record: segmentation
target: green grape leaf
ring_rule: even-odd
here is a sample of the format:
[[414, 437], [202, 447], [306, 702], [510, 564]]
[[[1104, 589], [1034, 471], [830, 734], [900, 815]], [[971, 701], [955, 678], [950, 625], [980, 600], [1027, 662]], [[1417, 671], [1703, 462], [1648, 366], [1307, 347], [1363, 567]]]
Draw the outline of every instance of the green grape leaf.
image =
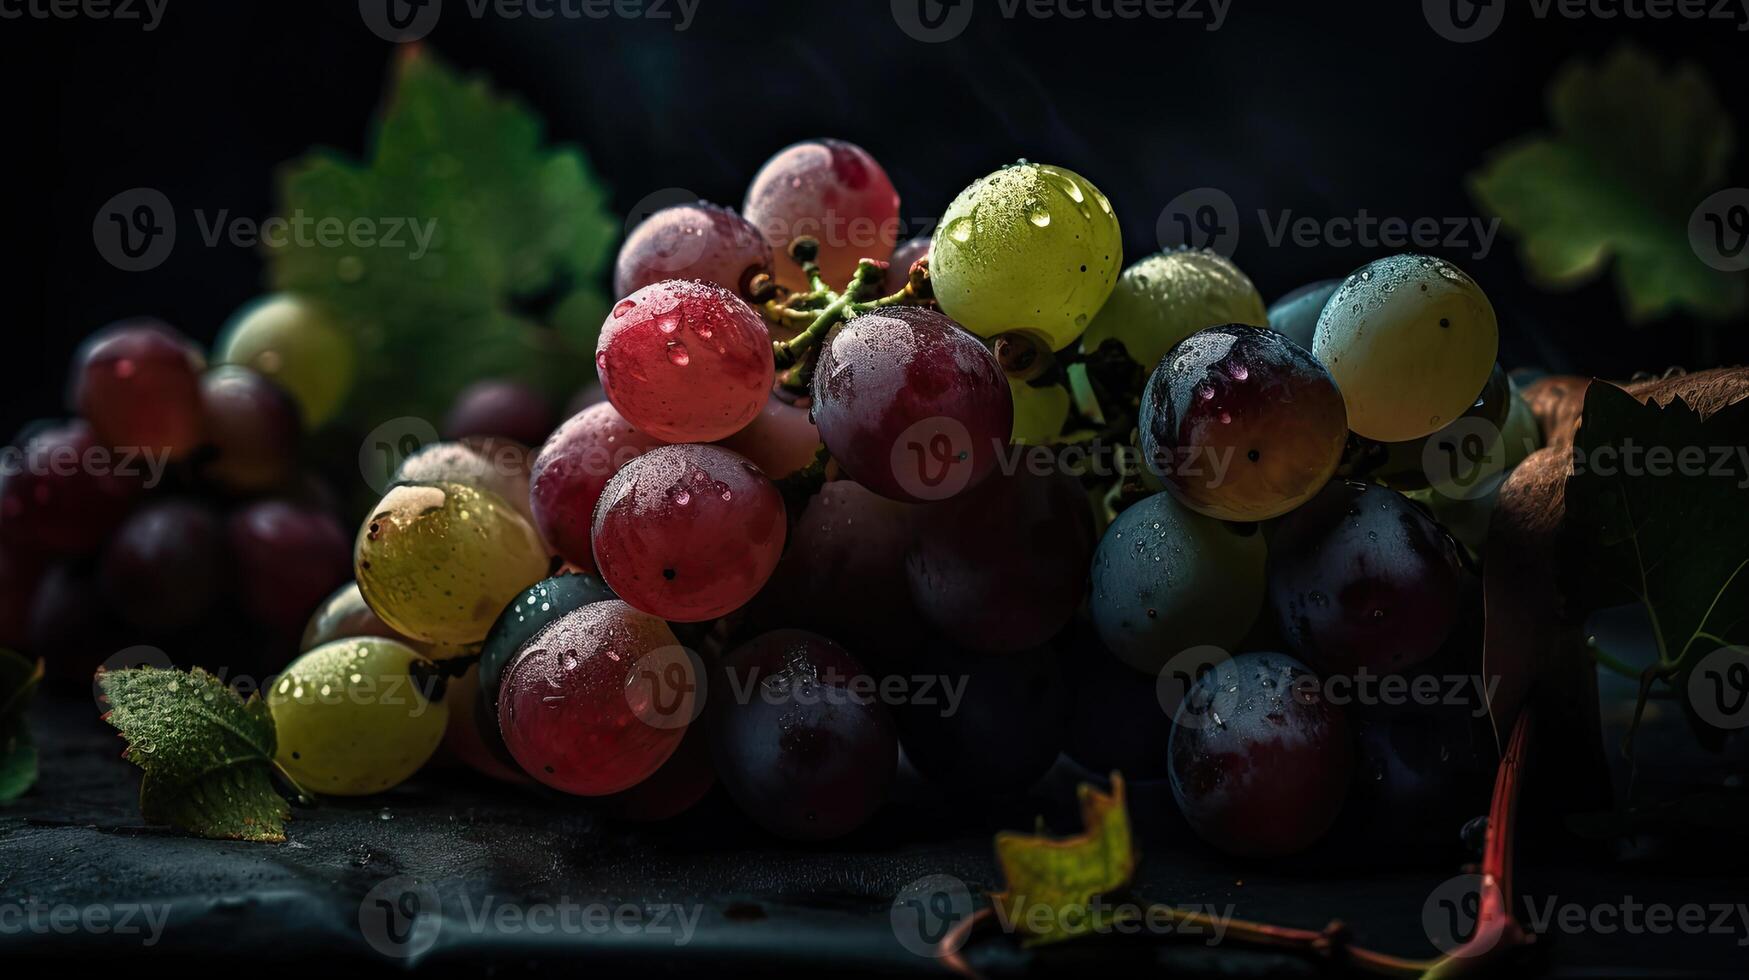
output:
[[1577, 285], [1601, 273], [1611, 259], [1625, 308], [1632, 319], [1642, 320], [1681, 308], [1712, 318], [1727, 317], [1745, 308], [1745, 277], [1721, 272], [1703, 263], [1690, 245], [1687, 226], [1696, 206], [1723, 184], [1734, 141], [1733, 125], [1708, 80], [1693, 66], [1681, 65], [1666, 73], [1643, 51], [1624, 45], [1600, 64], [1572, 62], [1557, 75], [1547, 94], [1554, 133], [1529, 137], [1496, 149], [1484, 168], [1469, 178], [1473, 197], [1519, 238], [1522, 258], [1532, 276], [1551, 286]]
[[32, 661], [10, 650], [0, 649], [0, 803], [11, 802], [25, 793], [36, 781], [39, 772], [37, 750], [27, 723], [28, 707], [43, 676], [43, 661]]
[[995, 839], [996, 858], [1006, 884], [1005, 890], [991, 896], [999, 918], [1024, 936], [1023, 945], [1032, 946], [1054, 943], [1110, 928], [1114, 921], [1101, 915], [1129, 916], [1135, 913], [1129, 905], [1108, 906], [1094, 899], [1123, 889], [1133, 877], [1136, 860], [1121, 774], [1112, 774], [1110, 794], [1084, 783], [1077, 788], [1085, 828], [1081, 834], [1065, 838], [1013, 833], [999, 833]]
[[1568, 593], [1589, 609], [1637, 599], [1649, 610], [1658, 646], [1658, 669], [1688, 703], [1688, 672], [1702, 658], [1722, 648], [1749, 643], [1749, 521], [1743, 520], [1749, 479], [1749, 397], [1702, 414], [1679, 395], [1661, 405], [1655, 396], [1644, 402], [1615, 385], [1593, 383], [1586, 392], [1583, 416], [1574, 441], [1573, 471], [1566, 481], [1565, 536], [1570, 549]]
[[[270, 251], [272, 285], [310, 297], [328, 309], [358, 346], [359, 375], [344, 413], [354, 421], [374, 423], [395, 415], [435, 417], [462, 386], [486, 375], [517, 378], [554, 393], [576, 387], [593, 375], [594, 336], [608, 308], [603, 279], [620, 231], [603, 188], [580, 150], [545, 145], [539, 117], [476, 80], [462, 77], [428, 54], [415, 52], [403, 58], [364, 163], [321, 149], [287, 165], [280, 175], [280, 216], [309, 230], [285, 235]], [[347, 234], [318, 234], [325, 220], [329, 229], [350, 228], [355, 220], [371, 223], [378, 244]], [[399, 246], [382, 243], [397, 222]]]
[[120, 731], [128, 746], [123, 756], [144, 770], [140, 796], [142, 816], [149, 822], [166, 824], [201, 837], [283, 843], [290, 808], [272, 784], [275, 728], [265, 702], [253, 694], [246, 702], [219, 679], [198, 668], [188, 671], [143, 667], [99, 673], [100, 690], [110, 708], [104, 719]]

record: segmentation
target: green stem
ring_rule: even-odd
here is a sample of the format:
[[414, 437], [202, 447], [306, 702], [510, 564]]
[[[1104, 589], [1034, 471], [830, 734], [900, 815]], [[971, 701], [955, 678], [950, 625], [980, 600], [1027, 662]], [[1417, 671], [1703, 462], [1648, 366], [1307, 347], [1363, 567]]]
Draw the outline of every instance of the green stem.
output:
[[[790, 340], [773, 342], [774, 361], [777, 368], [781, 370], [790, 368], [799, 362], [806, 351], [820, 341], [836, 322], [858, 312], [856, 299], [868, 280], [879, 273], [875, 263], [864, 260], [858, 266], [844, 292], [839, 294], [826, 293], [832, 297], [828, 305], [816, 315], [806, 329]], [[818, 266], [811, 262], [805, 264], [812, 278], [818, 280]]]
[[1631, 665], [1602, 649], [1595, 637], [1588, 637], [1587, 642], [1587, 647], [1594, 661], [1600, 666], [1626, 678], [1638, 681], [1642, 670]]

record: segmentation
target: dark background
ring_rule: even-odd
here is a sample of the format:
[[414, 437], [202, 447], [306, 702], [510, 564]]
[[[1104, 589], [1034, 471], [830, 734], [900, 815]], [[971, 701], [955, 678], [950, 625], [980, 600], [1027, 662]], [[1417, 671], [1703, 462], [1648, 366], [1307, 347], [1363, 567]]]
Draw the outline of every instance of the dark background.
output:
[[[995, 0], [978, 0], [969, 30], [951, 43], [920, 44], [899, 31], [886, 0], [703, 0], [688, 32], [661, 21], [470, 18], [463, 0], [452, 0], [427, 43], [450, 62], [486, 74], [547, 117], [553, 138], [582, 145], [625, 212], [649, 192], [677, 186], [737, 206], [748, 178], [771, 152], [798, 138], [832, 134], [866, 145], [890, 171], [912, 216], [935, 215], [969, 180], [1018, 157], [1059, 163], [1090, 176], [1115, 202], [1132, 260], [1156, 249], [1154, 219], [1177, 193], [1211, 184], [1238, 200], [1246, 235], [1235, 257], [1270, 299], [1310, 279], [1341, 275], [1378, 254], [1370, 249], [1267, 247], [1254, 212], [1447, 218], [1475, 214], [1462, 182], [1498, 144], [1546, 128], [1545, 84], [1570, 57], [1598, 58], [1630, 38], [1663, 60], [1692, 60], [1712, 79], [1736, 119], [1749, 118], [1741, 72], [1749, 36], [1722, 22], [1535, 19], [1517, 2], [1492, 38], [1463, 46], [1438, 37], [1414, 0], [1326, 3], [1234, 0], [1223, 29], [1209, 33], [1204, 22], [1004, 19]], [[91, 216], [113, 193], [139, 185], [163, 189], [190, 226], [195, 208], [261, 219], [274, 213], [274, 168], [316, 143], [360, 153], [395, 47], [365, 29], [355, 0], [169, 0], [165, 20], [150, 34], [127, 22], [0, 19], [4, 160], [9, 246], [21, 254], [4, 265], [0, 432], [59, 409], [69, 357], [83, 335], [123, 315], [156, 314], [204, 340], [263, 286], [258, 254], [181, 235], [171, 259], [148, 273], [119, 272], [102, 261], [91, 243]], [[1608, 277], [1560, 295], [1532, 289], [1505, 234], [1485, 260], [1447, 253], [1481, 280], [1503, 315], [1505, 362], [1617, 376], [1701, 360], [1693, 322], [1679, 317], [1631, 328]], [[1746, 359], [1740, 321], [1718, 329], [1721, 361]], [[1730, 181], [1746, 182], [1739, 156]]]

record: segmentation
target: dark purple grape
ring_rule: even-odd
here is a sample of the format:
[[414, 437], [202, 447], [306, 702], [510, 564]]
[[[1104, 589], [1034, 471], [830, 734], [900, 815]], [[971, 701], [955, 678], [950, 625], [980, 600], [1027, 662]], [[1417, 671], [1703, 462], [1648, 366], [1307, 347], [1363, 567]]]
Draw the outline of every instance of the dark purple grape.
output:
[[199, 375], [204, 365], [200, 353], [191, 342], [171, 328], [155, 320], [126, 321], [104, 329], [86, 341], [75, 358], [73, 401], [80, 415], [89, 421], [101, 445], [170, 454], [170, 459], [182, 459], [201, 443], [202, 414]]
[[0, 541], [0, 645], [17, 650], [32, 650], [28, 638], [31, 608], [44, 568], [42, 559], [34, 553]]
[[901, 306], [865, 313], [833, 329], [822, 346], [813, 379], [814, 417], [822, 440], [850, 478], [889, 498], [912, 502], [943, 500], [974, 486], [989, 475], [1007, 444], [1013, 423], [1013, 404], [1006, 376], [992, 353], [975, 337], [935, 310]]
[[1247, 653], [1218, 663], [1196, 681], [1180, 705], [1169, 743], [1170, 780], [1174, 796], [1188, 823], [1203, 840], [1232, 855], [1257, 858], [1285, 856], [1305, 849], [1331, 829], [1348, 793], [1353, 765], [1351, 734], [1342, 712], [1326, 700], [1314, 674], [1293, 658], [1273, 653]]
[[1465, 576], [1455, 542], [1403, 495], [1382, 486], [1337, 480], [1278, 524], [1270, 545], [1268, 600], [1294, 651], [1326, 673], [1351, 674], [1363, 668], [1378, 672], [1398, 672], [1433, 656], [1450, 635], [1462, 603]]
[[926, 689], [919, 686], [897, 712], [901, 742], [907, 758], [920, 773], [950, 793], [990, 797], [1021, 795], [1053, 765], [1063, 744], [1069, 696], [1053, 650], [1047, 646], [1017, 653], [979, 654], [938, 644], [919, 653], [913, 673], [943, 678]]
[[200, 380], [205, 436], [210, 453], [199, 460], [199, 474], [212, 484], [235, 493], [253, 493], [274, 489], [288, 482], [295, 472], [302, 430], [299, 408], [287, 393], [264, 376], [241, 366], [223, 365], [208, 371]]
[[1133, 780], [1163, 779], [1167, 774], [1167, 749], [1173, 726], [1172, 718], [1161, 702], [1157, 676], [1136, 669], [1118, 659], [1103, 646], [1092, 622], [1080, 616], [1056, 638], [1060, 668], [1069, 688], [1070, 704], [1063, 751], [1078, 764], [1101, 776], [1116, 771]]
[[648, 285], [668, 279], [696, 279], [712, 282], [747, 298], [749, 284], [755, 275], [773, 272], [772, 250], [757, 228], [731, 209], [703, 202], [674, 206], [652, 213], [628, 235], [617, 256], [614, 281], [615, 296], [625, 297]]
[[1095, 545], [1093, 519], [1085, 493], [1075, 479], [1063, 472], [1040, 476], [1023, 464], [1012, 475], [996, 473], [972, 491], [922, 510], [905, 566], [912, 599], [925, 618], [960, 645], [983, 651], [1017, 651], [1045, 643], [1070, 620], [1085, 594], [1087, 572]]
[[[1465, 821], [1487, 810], [1493, 762], [1484, 705], [1477, 703], [1398, 704], [1357, 706], [1349, 710], [1357, 756], [1353, 788], [1343, 821], [1360, 837], [1375, 842], [1422, 847], [1456, 847]], [[1450, 687], [1442, 683], [1434, 686], [1443, 695]]]
[[149, 503], [130, 516], [112, 537], [101, 559], [100, 580], [102, 592], [130, 626], [158, 634], [193, 626], [212, 608], [226, 580], [223, 535], [218, 518], [207, 508], [187, 500], [173, 499]]
[[1267, 310], [1268, 326], [1307, 351], [1311, 350], [1318, 320], [1327, 301], [1343, 283], [1343, 279], [1337, 278], [1311, 283], [1295, 289], [1276, 300]]
[[98, 444], [89, 425], [84, 420], [69, 420], [39, 426], [22, 440], [13, 465], [0, 475], [0, 538], [12, 545], [56, 556], [83, 555], [96, 549], [126, 516], [140, 492], [148, 462], [141, 456], [128, 456]]
[[43, 577], [30, 608], [28, 643], [24, 649], [45, 660], [47, 674], [54, 679], [89, 683], [95, 669], [111, 656], [129, 645], [124, 627], [98, 587], [95, 571], [87, 561], [59, 563]]
[[332, 515], [279, 500], [264, 500], [246, 506], [229, 516], [228, 539], [238, 575], [238, 586], [244, 609], [258, 621], [285, 631], [296, 630], [335, 588], [348, 580], [352, 570], [351, 538]]
[[917, 236], [902, 243], [894, 250], [890, 263], [887, 281], [883, 291], [888, 294], [895, 293], [904, 287], [908, 280], [910, 269], [917, 260], [930, 258], [933, 236], [926, 234]]
[[487, 379], [470, 385], [457, 395], [443, 423], [442, 434], [445, 440], [492, 436], [507, 438], [529, 446], [536, 446], [543, 443], [555, 425], [552, 407], [538, 392], [519, 382], [499, 379]]
[[480, 695], [496, 710], [503, 671], [527, 642], [544, 627], [568, 613], [587, 605], [617, 598], [598, 578], [589, 574], [563, 574], [539, 581], [521, 593], [503, 610], [491, 627], [481, 648]]
[[873, 682], [856, 660], [826, 638], [795, 629], [764, 634], [728, 654], [709, 698], [710, 735], [718, 775], [731, 796], [752, 819], [771, 832], [790, 839], [819, 840], [842, 836], [864, 823], [883, 801], [896, 771], [897, 747], [894, 725], [886, 707], [875, 698]]

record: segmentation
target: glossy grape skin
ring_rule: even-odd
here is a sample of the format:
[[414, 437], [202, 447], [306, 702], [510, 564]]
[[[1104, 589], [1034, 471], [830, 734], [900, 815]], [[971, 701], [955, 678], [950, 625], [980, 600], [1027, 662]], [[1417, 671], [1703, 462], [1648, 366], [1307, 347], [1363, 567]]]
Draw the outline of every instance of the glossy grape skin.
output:
[[1181, 811], [1197, 835], [1224, 852], [1246, 858], [1276, 858], [1306, 849], [1332, 827], [1348, 793], [1354, 758], [1350, 730], [1342, 711], [1327, 701], [1310, 670], [1292, 658], [1276, 653], [1246, 653], [1218, 663], [1194, 683], [1179, 709], [1168, 747], [1171, 786]]
[[822, 347], [813, 380], [813, 414], [822, 440], [847, 474], [866, 487], [892, 499], [910, 502], [945, 499], [976, 485], [992, 471], [1013, 428], [1013, 404], [1005, 374], [989, 350], [941, 313], [918, 307], [890, 307], [856, 317], [830, 331]]
[[755, 275], [773, 272], [773, 251], [755, 226], [729, 208], [703, 202], [672, 206], [651, 214], [626, 236], [617, 256], [614, 279], [614, 295], [623, 297], [662, 280], [695, 279], [717, 284], [741, 296], [749, 297], [748, 286]]
[[818, 430], [811, 418], [811, 397], [805, 396], [790, 401], [774, 389], [764, 409], [749, 425], [719, 444], [744, 456], [774, 479], [782, 479], [814, 463], [822, 446]]
[[1161, 703], [1157, 675], [1138, 671], [1103, 648], [1091, 621], [1078, 615], [1074, 623], [1055, 638], [1060, 672], [1067, 684], [1068, 709], [1062, 751], [1078, 764], [1101, 777], [1117, 770], [1130, 780], [1164, 779], [1167, 774], [1167, 748], [1174, 722]]
[[550, 560], [532, 525], [495, 493], [458, 483], [406, 483], [390, 489], [358, 532], [354, 548], [355, 577], [367, 602], [386, 624], [408, 638], [428, 643], [469, 644], [481, 641], [501, 610], [517, 593], [546, 575]]
[[767, 582], [782, 552], [786, 533], [785, 506], [776, 488], [756, 466], [726, 449], [706, 444], [658, 447], [630, 462], [607, 484], [596, 510], [593, 534], [595, 560], [605, 583], [632, 606], [674, 622], [700, 622], [726, 615], [748, 602]]
[[1052, 767], [1062, 747], [1069, 707], [1069, 688], [1059, 669], [1054, 650], [1047, 646], [1015, 653], [979, 654], [938, 643], [919, 653], [915, 671], [944, 678], [960, 692], [956, 704], [940, 682], [927, 692], [920, 688], [896, 710], [901, 742], [907, 759], [923, 775], [950, 794], [978, 797], [1004, 797], [1022, 794]]
[[1206, 645], [1232, 650], [1250, 630], [1263, 606], [1266, 584], [1266, 545], [1256, 526], [1231, 524], [1193, 512], [1167, 493], [1159, 493], [1126, 508], [1106, 531], [1093, 558], [1090, 612], [1104, 646], [1136, 670], [1158, 673], [1170, 658], [1188, 648]]
[[95, 568], [86, 559], [61, 562], [41, 574], [32, 595], [28, 595], [28, 634], [9, 646], [45, 660], [47, 677], [89, 683], [94, 670], [110, 656], [130, 645], [129, 633], [98, 585]]
[[1354, 705], [1348, 712], [1354, 734], [1356, 762], [1353, 786], [1343, 821], [1371, 842], [1403, 846], [1456, 848], [1464, 822], [1487, 810], [1493, 759], [1488, 749], [1485, 705], [1440, 703], [1430, 704]]
[[552, 407], [543, 396], [525, 384], [505, 379], [485, 379], [470, 385], [457, 394], [443, 422], [442, 433], [445, 440], [460, 440], [472, 437], [509, 439], [524, 445], [538, 445], [547, 438], [555, 424]]
[[890, 295], [905, 287], [908, 280], [911, 267], [920, 259], [928, 259], [931, 254], [932, 237], [927, 234], [917, 236], [899, 244], [894, 250], [890, 259], [889, 270], [883, 293]]
[[786, 258], [791, 240], [808, 235], [820, 242], [817, 260], [826, 282], [837, 290], [846, 287], [861, 258], [888, 260], [896, 246], [899, 232], [899, 199], [887, 174], [868, 152], [854, 144], [834, 139], [817, 139], [792, 144], [764, 162], [747, 191], [742, 213], [761, 233], [778, 259], [775, 270], [778, 283], [796, 293], [811, 289], [799, 265]]
[[885, 705], [873, 696], [873, 682], [856, 660], [827, 638], [798, 630], [782, 630], [762, 635], [731, 652], [723, 662], [723, 677], [709, 706], [710, 739], [719, 779], [746, 815], [775, 835], [796, 840], [821, 840], [844, 836], [865, 822], [882, 803], [895, 773], [898, 753], [895, 726]]
[[1051, 350], [1061, 350], [1082, 334], [1114, 290], [1123, 263], [1119, 224], [1106, 197], [1086, 179], [1064, 168], [1024, 162], [1002, 168], [965, 188], [948, 207], [932, 240], [931, 274], [935, 295], [943, 312], [982, 337], [1011, 332], [1030, 334]]
[[1267, 325], [1308, 351], [1312, 349], [1318, 320], [1328, 300], [1342, 284], [1343, 279], [1329, 279], [1308, 284], [1297, 288], [1282, 296], [1269, 306], [1267, 313]]
[[592, 530], [596, 504], [609, 481], [630, 461], [645, 452], [665, 443], [632, 427], [611, 403], [600, 402], [578, 413], [559, 427], [541, 448], [533, 463], [528, 490], [533, 516], [542, 535], [565, 560], [583, 569], [594, 569]]
[[1363, 667], [1375, 673], [1402, 671], [1432, 656], [1447, 639], [1460, 614], [1465, 577], [1455, 544], [1436, 524], [1400, 494], [1378, 485], [1335, 480], [1312, 500], [1278, 524], [1271, 545], [1268, 599], [1284, 634], [1299, 655], [1325, 673], [1352, 674]]
[[473, 771], [502, 782], [517, 784], [530, 782], [503, 744], [499, 731], [496, 711], [484, 704], [480, 688], [480, 664], [470, 664], [461, 676], [449, 678], [445, 698], [449, 706], [449, 716], [441, 745], [447, 755]]
[[161, 634], [191, 626], [205, 616], [218, 598], [227, 573], [223, 531], [217, 517], [208, 509], [192, 501], [172, 499], [147, 503], [128, 517], [112, 536], [101, 558], [100, 580], [103, 592], [129, 625]]
[[1483, 291], [1466, 273], [1446, 261], [1408, 253], [1377, 260], [1348, 277], [1321, 312], [1312, 351], [1329, 369], [1346, 400], [1350, 428], [1359, 435], [1381, 442], [1399, 442], [1426, 436], [1451, 422], [1471, 406], [1494, 366], [1498, 350], [1498, 328], [1494, 311]]
[[119, 475], [117, 471], [128, 465], [141, 475], [149, 472], [144, 458], [128, 459], [99, 445], [88, 423], [76, 419], [42, 425], [21, 440], [14, 464], [0, 478], [0, 538], [11, 546], [59, 556], [82, 555], [97, 549], [125, 517], [141, 490], [142, 477]]
[[408, 641], [384, 622], [367, 604], [355, 581], [349, 581], [339, 587], [317, 606], [307, 621], [298, 648], [303, 652], [336, 640], [357, 637], [375, 637]]
[[1131, 359], [1151, 370], [1173, 347], [1200, 329], [1233, 323], [1262, 327], [1268, 321], [1261, 295], [1246, 275], [1228, 258], [1207, 249], [1174, 249], [1145, 257], [1125, 269], [1112, 293], [1082, 339], [1081, 348], [1091, 353], [1107, 340], [1120, 340]]
[[616, 598], [596, 576], [585, 574], [562, 574], [536, 582], [506, 605], [492, 625], [481, 647], [481, 694], [495, 711], [504, 670], [533, 636], [560, 617], [590, 604]]
[[1259, 521], [1285, 514], [1317, 492], [1335, 471], [1348, 437], [1343, 398], [1326, 369], [1302, 349], [1267, 328], [1233, 324], [1200, 330], [1173, 348], [1154, 370], [1143, 392], [1140, 427], [1143, 458], [1182, 502], [1197, 512], [1224, 520]]
[[236, 583], [245, 611], [258, 621], [288, 631], [297, 629], [336, 587], [346, 581], [351, 571], [350, 548], [346, 531], [330, 514], [282, 500], [270, 499], [250, 503], [229, 516], [227, 534], [238, 577]]
[[1014, 418], [1009, 442], [1014, 445], [1049, 445], [1059, 439], [1070, 408], [1070, 393], [1060, 383], [1035, 386], [1010, 377], [1009, 382]]
[[198, 472], [204, 481], [233, 493], [244, 494], [269, 491], [288, 483], [295, 471], [303, 428], [298, 407], [286, 392], [260, 373], [235, 365], [219, 365], [202, 375], [200, 388], [206, 448], [198, 460]]
[[82, 417], [89, 422], [100, 445], [165, 453], [173, 460], [183, 459], [199, 445], [202, 435], [202, 413], [199, 375], [204, 366], [199, 351], [182, 335], [158, 321], [128, 321], [108, 327], [86, 341], [75, 358], [73, 401]]
[[[1498, 437], [1507, 421], [1514, 398], [1509, 379], [1502, 366], [1497, 363], [1473, 404], [1458, 419], [1425, 437], [1404, 442], [1378, 444], [1379, 463], [1364, 474], [1399, 491], [1427, 490], [1436, 480], [1448, 496], [1464, 496], [1472, 484], [1453, 482], [1458, 477], [1474, 476], [1478, 482], [1502, 471], [1505, 457]], [[1472, 458], [1470, 436], [1479, 436], [1489, 435], [1476, 458]], [[1428, 463], [1429, 446], [1439, 462], [1431, 473]], [[1487, 423], [1478, 429], [1477, 422]]]
[[1089, 502], [1075, 479], [1061, 472], [1039, 477], [1023, 465], [1012, 475], [995, 473], [975, 490], [923, 510], [905, 565], [913, 603], [930, 623], [959, 644], [974, 650], [997, 652], [1017, 651], [1040, 645], [1068, 623], [1085, 592], [1086, 572], [1096, 541]]
[[262, 297], [237, 311], [214, 345], [214, 362], [247, 366], [269, 378], [290, 394], [299, 407], [305, 426], [314, 429], [335, 416], [351, 388], [356, 358], [352, 343], [334, 324], [331, 317], [312, 302], [285, 292]]
[[616, 819], [637, 822], [655, 822], [670, 819], [688, 810], [704, 798], [716, 784], [716, 776], [709, 743], [708, 724], [698, 723], [689, 726], [675, 751], [652, 775], [628, 790], [598, 799], [598, 810]]
[[654, 651], [679, 648], [678, 641], [666, 624], [615, 599], [583, 606], [555, 620], [532, 637], [504, 672], [498, 700], [498, 721], [506, 746], [525, 772], [546, 785], [574, 795], [603, 796], [632, 788], [655, 772], [675, 750], [688, 726], [678, 719], [652, 725], [634, 706], [641, 686], [649, 686], [639, 673], [640, 662]]
[[724, 287], [697, 281], [671, 280], [648, 286], [617, 302], [603, 326], [596, 349], [598, 374], [608, 398], [626, 421], [644, 433], [667, 442], [710, 442], [734, 434], [754, 419], [765, 404], [775, 376], [770, 335], [759, 313]]
[[325, 795], [355, 796], [379, 793], [405, 781], [431, 757], [444, 736], [450, 708], [427, 672], [432, 665], [407, 644], [392, 639], [369, 637], [334, 641], [307, 652], [289, 665], [265, 697], [277, 734], [276, 762], [306, 789]]

